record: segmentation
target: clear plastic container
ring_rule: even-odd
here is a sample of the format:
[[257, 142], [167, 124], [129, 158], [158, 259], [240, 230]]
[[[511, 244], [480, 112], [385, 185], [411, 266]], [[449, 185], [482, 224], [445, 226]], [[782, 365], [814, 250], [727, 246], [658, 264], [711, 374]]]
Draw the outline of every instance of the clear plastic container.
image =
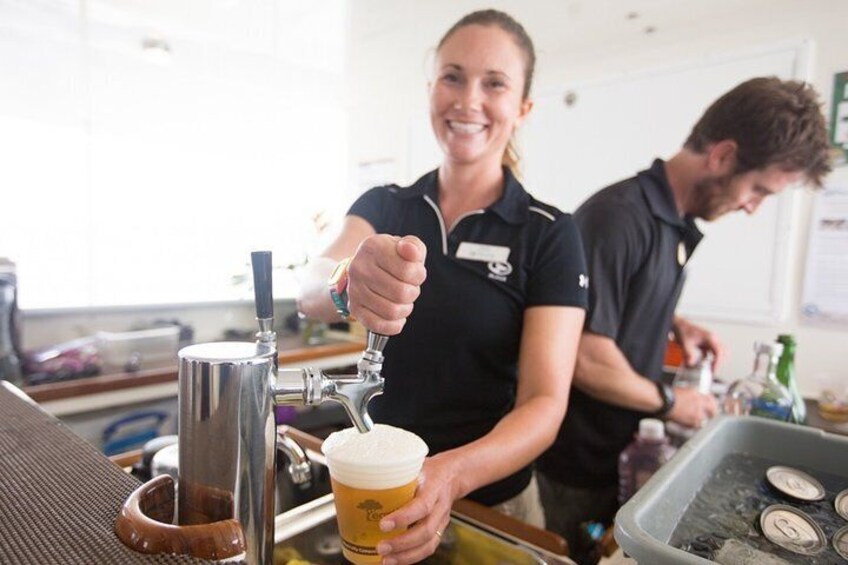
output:
[[[690, 368], [680, 364], [671, 385], [676, 388], [690, 388], [695, 389], [702, 394], [712, 394], [712, 390], [714, 381], [712, 368], [715, 356], [709, 351], [702, 354], [698, 361]], [[669, 434], [672, 445], [679, 447], [697, 433], [698, 429], [685, 426], [669, 420], [666, 424], [666, 430]]]
[[176, 367], [180, 328], [176, 325], [152, 329], [126, 332], [97, 332], [96, 337], [97, 346], [104, 366], [104, 373], [124, 372], [172, 366]]
[[713, 376], [712, 367], [714, 360], [714, 354], [709, 351], [702, 354], [700, 358], [693, 366], [689, 367], [682, 365], [677, 370], [673, 383], [673, 387], [688, 388], [695, 388], [702, 394], [711, 394], [713, 382]]
[[723, 416], [715, 419], [658, 471], [656, 476], [617, 513], [615, 520], [615, 538], [624, 552], [641, 565], [709, 565], [713, 562], [670, 545], [669, 540], [690, 505], [725, 457], [736, 454], [769, 460], [775, 464], [805, 469], [815, 475], [819, 472], [840, 476], [848, 485], [848, 437], [824, 432], [818, 429], [759, 418]]
[[633, 442], [626, 447], [619, 456], [618, 466], [619, 476], [619, 502], [623, 504], [644, 485], [657, 470], [672, 457], [675, 451], [666, 436], [663, 422], [657, 419], [647, 418], [640, 421], [639, 430]]

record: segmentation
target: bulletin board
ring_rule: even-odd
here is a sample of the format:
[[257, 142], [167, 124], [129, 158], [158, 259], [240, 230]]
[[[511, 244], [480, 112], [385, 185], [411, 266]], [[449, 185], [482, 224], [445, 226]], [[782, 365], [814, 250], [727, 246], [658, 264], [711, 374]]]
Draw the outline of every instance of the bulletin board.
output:
[[836, 325], [840, 327], [848, 327], [848, 166], [836, 169], [829, 178], [824, 190], [816, 194], [807, 245], [806, 262], [801, 308], [802, 320], [806, 323]]
[[831, 143], [839, 152], [838, 165], [848, 165], [848, 71], [835, 74], [831, 106], [831, 118], [830, 122], [831, 138]]

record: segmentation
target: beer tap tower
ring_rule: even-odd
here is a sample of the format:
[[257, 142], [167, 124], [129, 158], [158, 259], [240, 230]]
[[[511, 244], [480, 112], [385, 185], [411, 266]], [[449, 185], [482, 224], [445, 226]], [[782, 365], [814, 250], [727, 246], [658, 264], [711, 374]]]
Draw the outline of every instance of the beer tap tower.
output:
[[367, 412], [368, 401], [383, 390], [381, 371], [386, 337], [368, 332], [367, 345], [358, 364], [356, 375], [331, 376], [314, 369], [277, 369], [276, 335], [273, 330], [273, 304], [271, 278], [271, 252], [252, 252], [257, 317], [260, 329], [255, 343], [218, 342], [188, 346], [179, 352], [179, 462], [178, 521], [180, 525], [200, 524], [236, 518], [243, 529], [247, 563], [264, 565], [272, 562], [273, 544], [275, 459], [278, 439], [274, 414], [275, 404], [316, 405], [328, 400], [341, 403], [355, 426], [362, 432], [369, 431], [373, 424]]

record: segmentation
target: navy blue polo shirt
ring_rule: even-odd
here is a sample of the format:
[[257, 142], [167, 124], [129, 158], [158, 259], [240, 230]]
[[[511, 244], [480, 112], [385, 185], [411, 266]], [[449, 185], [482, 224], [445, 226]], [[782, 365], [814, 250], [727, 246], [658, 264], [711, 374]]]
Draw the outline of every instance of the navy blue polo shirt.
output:
[[[598, 192], [585, 201], [573, 215], [581, 233], [591, 277], [590, 300], [584, 330], [612, 338], [636, 372], [654, 381], [660, 380], [667, 338], [685, 279], [685, 266], [702, 236], [691, 217], [681, 217], [678, 213], [662, 160], [656, 160], [650, 169]], [[617, 481], [617, 460], [620, 453], [633, 438], [639, 420], [648, 414], [614, 406], [595, 399], [573, 387], [566, 416], [555, 444], [539, 461], [539, 469], [550, 478], [575, 487], [613, 486]]]
[[[579, 233], [571, 217], [532, 198], [505, 167], [504, 193], [492, 206], [462, 215], [452, 228], [445, 226], [438, 204], [438, 171], [431, 171], [409, 187], [385, 186], [368, 190], [353, 205], [348, 213], [366, 219], [378, 233], [418, 236], [427, 247], [427, 278], [402, 333], [388, 340], [383, 368], [385, 391], [368, 405], [374, 420], [413, 431], [424, 439], [433, 454], [452, 449], [484, 436], [514, 407], [517, 380], [517, 367], [524, 312], [529, 307], [547, 305], [586, 307], [588, 298], [585, 263]], [[528, 467], [503, 480], [475, 491], [469, 497], [488, 506], [500, 503], [520, 493], [528, 485], [532, 470]]]

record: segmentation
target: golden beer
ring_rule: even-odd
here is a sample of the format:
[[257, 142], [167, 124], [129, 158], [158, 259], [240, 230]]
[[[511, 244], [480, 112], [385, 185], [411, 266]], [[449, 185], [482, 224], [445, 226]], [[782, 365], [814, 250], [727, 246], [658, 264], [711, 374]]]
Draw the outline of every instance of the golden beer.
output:
[[369, 490], [353, 488], [331, 479], [336, 507], [338, 524], [345, 558], [356, 564], [379, 564], [382, 558], [377, 554], [376, 547], [380, 541], [400, 535], [403, 531], [382, 532], [379, 527], [379, 523], [382, 518], [406, 504], [413, 498], [417, 487], [417, 479], [405, 485], [391, 489]]
[[399, 509], [413, 499], [417, 487], [420, 470], [428, 450], [426, 444], [416, 435], [398, 428], [377, 424], [372, 431], [363, 434], [352, 428], [333, 433], [324, 443], [322, 450], [325, 454], [330, 472], [340, 534], [345, 558], [358, 565], [380, 564], [382, 558], [375, 550], [380, 541], [400, 535], [403, 531], [381, 532], [379, 524], [383, 517]]

